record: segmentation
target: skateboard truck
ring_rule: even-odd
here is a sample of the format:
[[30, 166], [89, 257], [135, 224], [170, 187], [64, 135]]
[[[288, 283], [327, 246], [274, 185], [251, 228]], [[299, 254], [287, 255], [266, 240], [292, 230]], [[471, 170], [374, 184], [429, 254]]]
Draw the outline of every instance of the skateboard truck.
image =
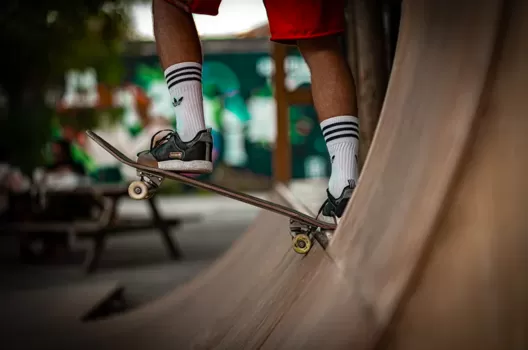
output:
[[137, 174], [141, 179], [131, 182], [128, 188], [128, 193], [131, 198], [138, 200], [151, 198], [157, 191], [163, 181], [163, 177], [149, 173], [144, 171], [138, 170]]
[[312, 225], [301, 222], [294, 219], [290, 219], [290, 233], [294, 241], [292, 242], [294, 251], [300, 254], [305, 254], [309, 252], [312, 246], [313, 239], [314, 237], [314, 233], [318, 228]]
[[332, 232], [319, 227], [302, 222], [294, 219], [290, 219], [290, 233], [292, 237], [293, 241], [292, 243], [294, 251], [300, 254], [304, 254], [308, 253], [313, 245], [313, 239], [317, 240], [320, 245], [325, 249], [326, 249], [332, 236]]

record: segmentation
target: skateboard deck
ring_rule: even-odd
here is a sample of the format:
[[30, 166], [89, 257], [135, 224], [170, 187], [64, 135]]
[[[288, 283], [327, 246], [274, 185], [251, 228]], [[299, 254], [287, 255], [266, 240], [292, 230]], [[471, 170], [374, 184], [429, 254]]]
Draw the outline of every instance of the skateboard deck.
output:
[[165, 178], [176, 181], [198, 188], [214, 192], [223, 196], [249, 204], [278, 214], [290, 218], [290, 230], [293, 240], [293, 247], [296, 252], [302, 254], [306, 254], [310, 249], [312, 245], [312, 239], [316, 239], [325, 249], [327, 245], [329, 236], [336, 228], [336, 224], [325, 222], [317, 219], [288, 207], [281, 205], [247, 194], [198, 180], [175, 172], [147, 166], [135, 162], [94, 132], [87, 130], [87, 135], [94, 141], [120, 162], [126, 165], [136, 169], [140, 180], [132, 182], [129, 187], [129, 196], [135, 199], [148, 199], [154, 194]]

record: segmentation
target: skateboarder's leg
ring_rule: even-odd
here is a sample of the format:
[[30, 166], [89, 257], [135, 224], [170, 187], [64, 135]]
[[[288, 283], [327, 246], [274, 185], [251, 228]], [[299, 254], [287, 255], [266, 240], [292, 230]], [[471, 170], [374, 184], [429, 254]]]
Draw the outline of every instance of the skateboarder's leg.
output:
[[192, 14], [197, 13], [216, 15], [221, 0], [195, 0], [191, 2], [186, 0], [153, 0], [152, 4], [154, 31], [158, 53], [172, 100], [176, 117], [177, 131], [166, 136], [159, 141], [151, 145], [151, 150], [138, 154], [138, 162], [148, 165], [181, 172], [189, 172], [210, 173], [212, 169], [212, 137], [209, 130], [206, 130], [204, 119], [202, 87], [202, 54], [201, 45]]
[[298, 40], [298, 46], [310, 69], [314, 104], [319, 118], [322, 131], [329, 153], [331, 161], [331, 174], [328, 187], [328, 199], [323, 208], [323, 214], [329, 216], [333, 214], [339, 217], [342, 215], [358, 179], [358, 167], [359, 121], [357, 115], [355, 84], [347, 62], [337, 36], [333, 35], [314, 39]]
[[345, 0], [311, 0], [265, 0], [270, 25], [271, 39], [280, 42], [297, 45], [310, 69], [314, 103], [332, 162], [332, 170], [328, 188], [328, 198], [323, 207], [323, 214], [341, 216], [351, 195], [358, 177], [357, 161], [359, 130], [359, 122], [357, 117], [356, 94], [354, 81], [342, 48], [339, 41], [339, 35], [343, 33], [345, 26], [344, 12]]
[[153, 0], [152, 10], [153, 14], [154, 34], [158, 53], [172, 99], [176, 115], [178, 132], [183, 141], [189, 141], [200, 131], [205, 129], [203, 113], [203, 104], [201, 79], [202, 65], [202, 54], [201, 45], [192, 14], [166, 0]]

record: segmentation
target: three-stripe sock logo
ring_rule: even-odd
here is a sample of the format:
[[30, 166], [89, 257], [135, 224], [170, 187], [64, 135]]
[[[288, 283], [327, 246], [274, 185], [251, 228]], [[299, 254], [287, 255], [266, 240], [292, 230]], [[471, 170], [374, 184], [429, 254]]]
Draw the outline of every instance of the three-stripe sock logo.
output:
[[359, 140], [359, 125], [357, 121], [339, 121], [334, 123], [329, 123], [322, 127], [322, 132], [325, 140], [327, 144], [332, 141], [338, 142], [342, 140], [354, 138]]
[[166, 74], [165, 77], [169, 90], [175, 86], [182, 83], [192, 81], [196, 81], [201, 82], [202, 75], [202, 71], [200, 67], [194, 66], [189, 66], [187, 67], [183, 67], [175, 69]]

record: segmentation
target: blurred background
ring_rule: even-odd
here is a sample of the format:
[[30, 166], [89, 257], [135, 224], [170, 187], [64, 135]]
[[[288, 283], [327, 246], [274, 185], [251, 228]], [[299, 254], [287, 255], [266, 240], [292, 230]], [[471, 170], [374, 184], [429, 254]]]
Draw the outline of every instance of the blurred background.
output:
[[[127, 185], [136, 178], [136, 171], [121, 164], [85, 135], [87, 128], [95, 131], [130, 157], [149, 147], [151, 137], [157, 130], [176, 127], [171, 101], [156, 52], [153, 34], [150, 0], [59, 0], [38, 2], [7, 0], [0, 3], [0, 45], [3, 49], [0, 82], [0, 266], [1, 290], [8, 292], [84, 282], [115, 280], [126, 287], [133, 303], [142, 303], [159, 296], [190, 278], [225, 251], [256, 217], [257, 208], [167, 180], [157, 195], [148, 201], [134, 201], [128, 198]], [[298, 50], [271, 43], [263, 0], [223, 0], [218, 17], [194, 15], [202, 42], [204, 54], [203, 83], [206, 125], [213, 130], [215, 171], [199, 179], [265, 198], [275, 182], [312, 181], [306, 188], [323, 196], [330, 167], [327, 150], [311, 100], [309, 71]], [[395, 46], [399, 16], [399, 1], [357, 1], [346, 13], [349, 28], [344, 42], [362, 99], [358, 101], [362, 120], [362, 160], [367, 151], [382, 104]], [[284, 79], [274, 79], [279, 68]], [[354, 54], [360, 47], [362, 55]]]
[[[16, 54], [9, 57], [2, 81], [2, 109], [11, 116], [2, 125], [2, 149], [8, 150], [7, 162], [20, 168], [24, 174], [32, 174], [36, 166], [47, 166], [53, 162], [54, 152], [51, 143], [61, 141], [71, 152], [73, 159], [93, 182], [120, 182], [135, 177], [135, 171], [121, 165], [103, 150], [86, 139], [84, 131], [91, 128], [131, 156], [148, 147], [151, 135], [161, 127], [174, 127], [174, 117], [169, 95], [156, 53], [152, 29], [151, 6], [149, 2], [126, 0], [102, 1], [74, 4], [70, 2], [48, 4], [26, 5], [18, 2], [2, 14], [9, 20], [5, 41]], [[270, 188], [271, 154], [276, 135], [276, 111], [272, 81], [274, 70], [265, 11], [261, 1], [226, 0], [222, 3], [219, 15], [215, 17], [196, 15], [196, 23], [203, 40], [205, 61], [203, 77], [207, 126], [212, 128], [215, 140], [214, 156], [216, 171], [205, 179], [243, 190], [262, 190]], [[309, 105], [291, 107], [292, 176], [297, 179], [329, 176], [329, 164], [324, 143], [313, 108]], [[285, 62], [287, 89], [292, 90], [309, 83], [309, 73], [306, 64], [297, 52], [290, 52]], [[193, 190], [173, 183], [163, 189], [174, 193]]]

